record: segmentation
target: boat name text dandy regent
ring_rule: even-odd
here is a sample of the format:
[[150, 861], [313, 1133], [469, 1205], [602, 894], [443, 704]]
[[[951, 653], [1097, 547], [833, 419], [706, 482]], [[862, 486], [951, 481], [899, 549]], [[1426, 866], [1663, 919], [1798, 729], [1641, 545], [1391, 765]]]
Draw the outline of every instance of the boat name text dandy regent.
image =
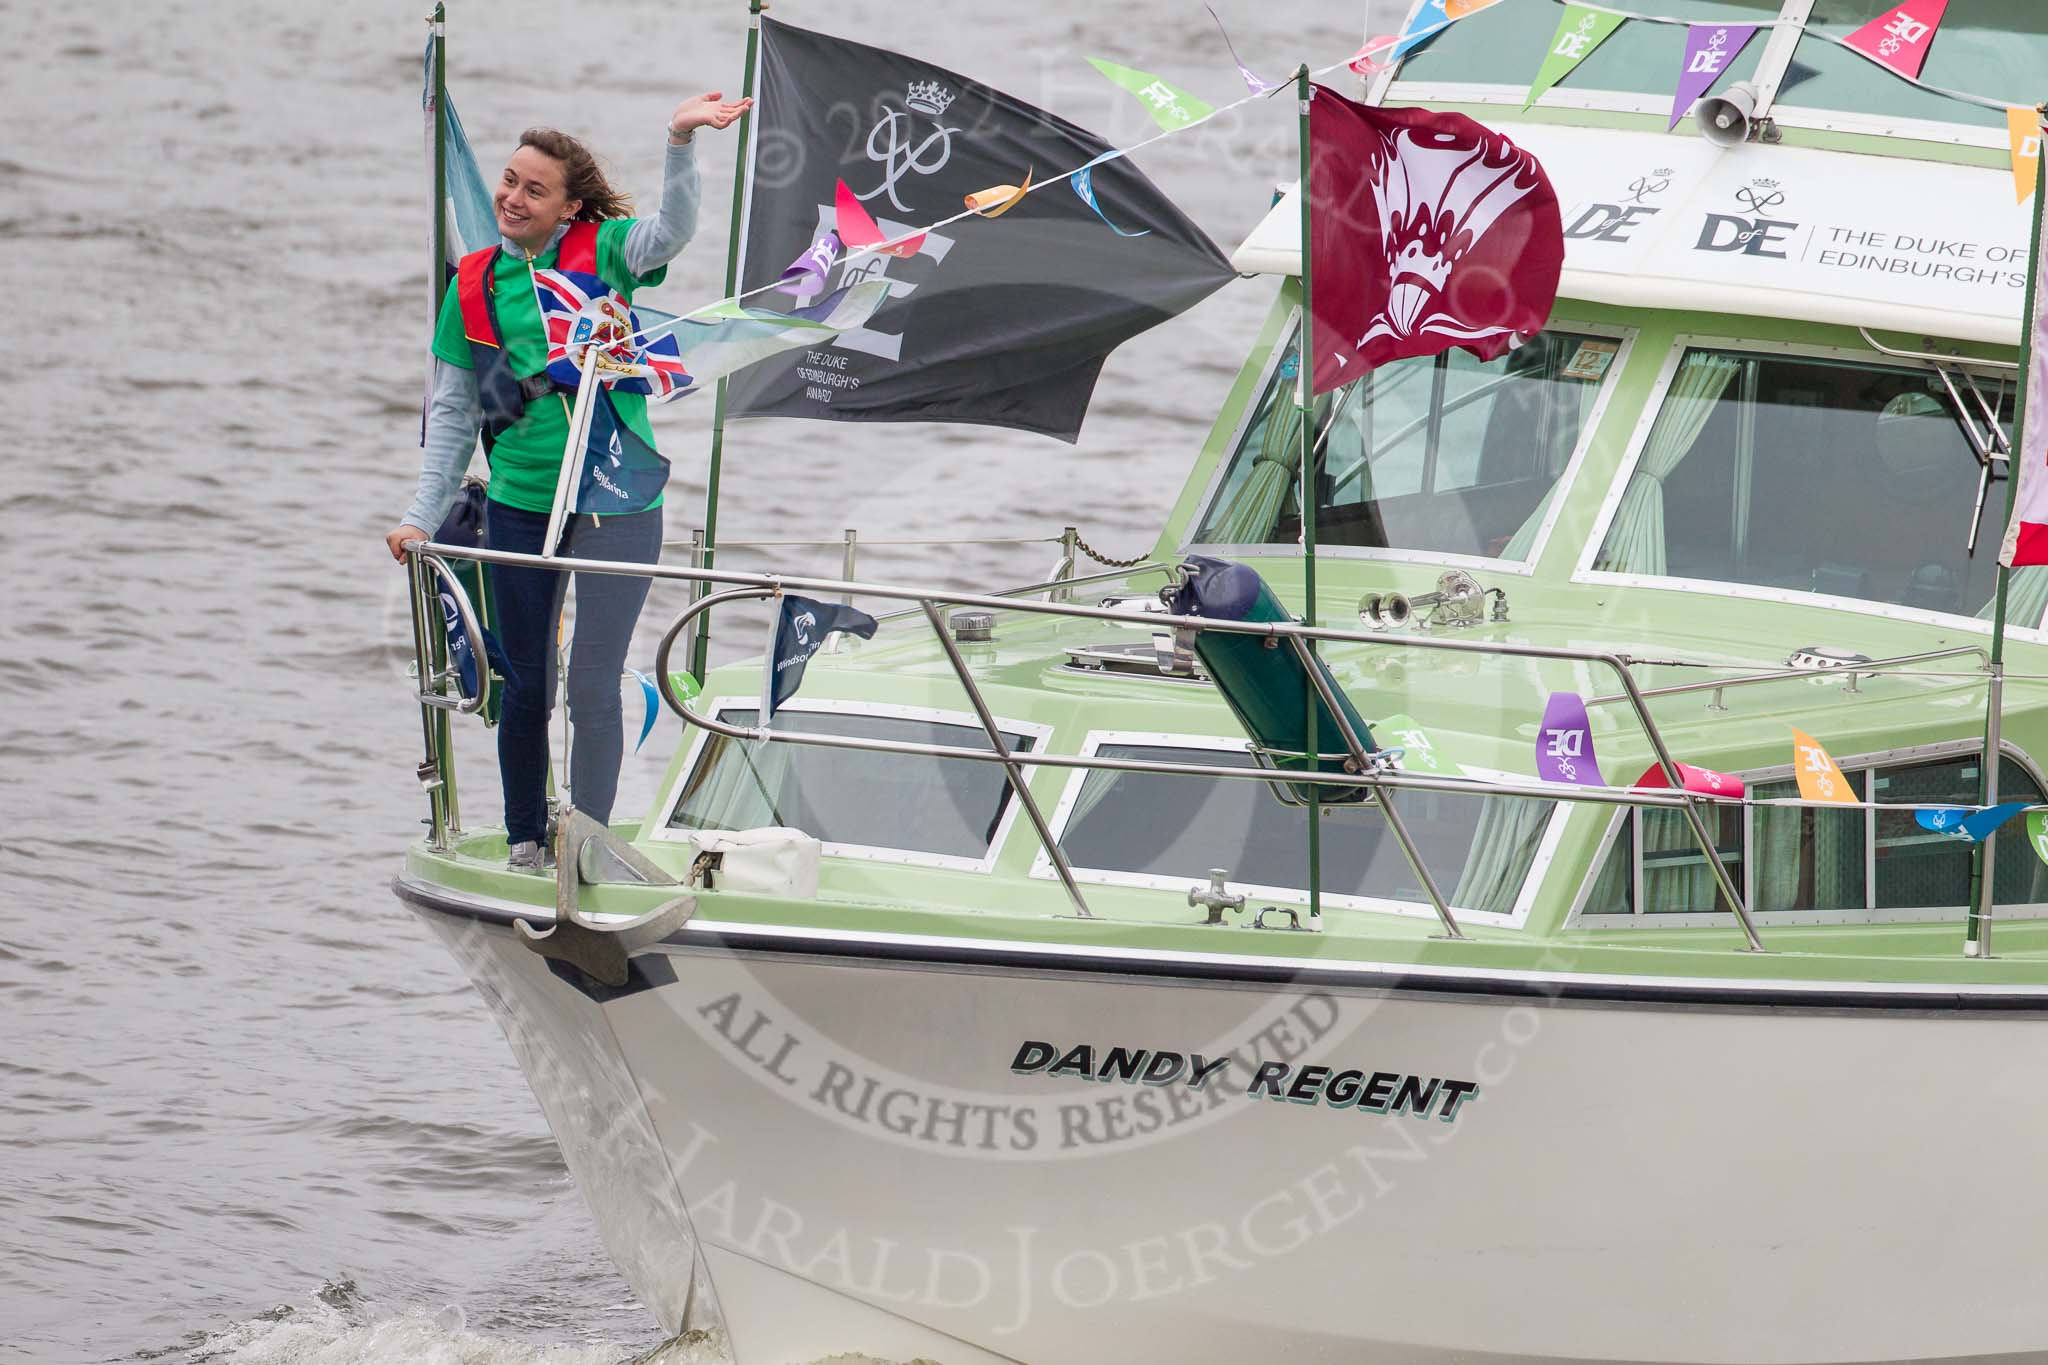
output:
[[[1408, 1113], [1417, 1118], [1435, 1117], [1453, 1123], [1464, 1104], [1479, 1094], [1477, 1082], [1381, 1071], [1369, 1071], [1261, 1060], [1242, 1090], [1244, 1096], [1382, 1114]], [[1117, 1046], [1100, 1049], [1085, 1043], [1064, 1050], [1046, 1041], [1026, 1040], [1019, 1047], [1009, 1069], [1019, 1075], [1069, 1076], [1096, 1081], [1164, 1087], [1179, 1084], [1198, 1092], [1225, 1075], [1231, 1057]]]

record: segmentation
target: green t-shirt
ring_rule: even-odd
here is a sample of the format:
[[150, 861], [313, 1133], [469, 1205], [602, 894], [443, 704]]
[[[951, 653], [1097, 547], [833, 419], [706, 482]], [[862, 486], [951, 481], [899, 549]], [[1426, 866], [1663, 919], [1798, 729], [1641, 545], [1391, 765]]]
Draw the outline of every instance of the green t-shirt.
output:
[[[493, 500], [525, 511], [548, 513], [552, 508], [568, 431], [568, 395], [550, 393], [528, 403], [524, 417], [497, 437], [490, 456], [491, 475], [487, 495]], [[492, 288], [506, 357], [516, 375], [535, 374], [545, 367], [546, 334], [526, 262], [507, 250], [496, 259]], [[665, 276], [665, 264], [638, 278], [630, 274], [624, 259], [624, 240], [635, 219], [614, 219], [599, 224], [595, 256], [599, 276], [630, 298], [635, 288], [657, 286]], [[474, 368], [456, 287], [445, 293], [431, 349], [436, 358], [465, 369]], [[645, 395], [614, 392], [613, 401], [623, 422], [652, 447], [655, 441], [647, 419]], [[533, 259], [535, 269], [553, 268], [558, 251], [553, 246]]]

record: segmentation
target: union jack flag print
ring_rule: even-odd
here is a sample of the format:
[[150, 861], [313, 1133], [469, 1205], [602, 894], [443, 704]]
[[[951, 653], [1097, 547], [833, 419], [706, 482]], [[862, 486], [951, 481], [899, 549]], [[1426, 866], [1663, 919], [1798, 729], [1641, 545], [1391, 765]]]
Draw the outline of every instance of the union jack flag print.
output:
[[646, 394], [661, 402], [691, 388], [695, 381], [682, 363], [678, 342], [673, 330], [643, 341], [634, 338], [644, 325], [624, 298], [593, 274], [550, 269], [534, 272], [536, 295], [548, 337], [548, 376], [569, 387], [577, 386], [586, 348], [595, 344], [599, 349], [595, 375], [603, 386], [615, 392]]

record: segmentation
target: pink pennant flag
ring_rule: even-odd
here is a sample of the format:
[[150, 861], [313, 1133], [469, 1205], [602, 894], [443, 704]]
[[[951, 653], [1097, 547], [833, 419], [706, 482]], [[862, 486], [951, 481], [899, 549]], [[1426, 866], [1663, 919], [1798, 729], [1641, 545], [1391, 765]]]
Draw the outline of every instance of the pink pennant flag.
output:
[[1910, 78], [1918, 78], [1936, 30], [1944, 16], [1948, 0], [1905, 0], [1886, 13], [1866, 24], [1844, 39], [1848, 46]]
[[1673, 130], [1692, 106], [1728, 68], [1756, 31], [1757, 25], [1696, 23], [1688, 25], [1685, 53], [1668, 127]]
[[[1696, 794], [1731, 797], [1742, 797], [1746, 786], [1740, 778], [1680, 762], [1677, 766], [1686, 790]], [[1668, 789], [1670, 785], [1661, 764], [1653, 763], [1633, 785], [1636, 789]]]
[[835, 197], [836, 230], [841, 240], [849, 250], [874, 249], [883, 254], [906, 259], [916, 255], [925, 240], [925, 235], [920, 233], [903, 241], [884, 246], [887, 236], [876, 223], [844, 181], [836, 182]]
[[1384, 35], [1369, 39], [1347, 63], [1350, 70], [1361, 76], [1370, 76], [1392, 65], [1392, 59], [1383, 62], [1378, 59], [1378, 54], [1392, 49], [1400, 39], [1393, 35]]

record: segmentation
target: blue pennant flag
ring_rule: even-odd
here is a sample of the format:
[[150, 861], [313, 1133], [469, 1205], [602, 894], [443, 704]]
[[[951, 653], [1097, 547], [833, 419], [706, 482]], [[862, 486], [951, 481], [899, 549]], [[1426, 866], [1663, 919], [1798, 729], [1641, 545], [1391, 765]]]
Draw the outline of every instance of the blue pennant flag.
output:
[[1447, 11], [1447, 0], [1426, 0], [1414, 14], [1400, 35], [1391, 55], [1396, 59], [1403, 58], [1453, 22]]
[[660, 495], [670, 472], [670, 463], [622, 421], [609, 391], [600, 385], [594, 398], [582, 473], [575, 492], [573, 509], [577, 514], [616, 515], [647, 510]]
[[829, 633], [846, 632], [871, 640], [879, 627], [876, 619], [849, 606], [818, 601], [787, 593], [779, 598], [779, 608], [772, 634], [761, 711], [761, 725], [767, 725], [775, 709], [797, 693], [809, 659], [820, 649]]
[[1093, 184], [1093, 169], [1103, 158], [1075, 172], [1070, 179], [1075, 192], [1096, 214], [1107, 225], [1118, 235], [1124, 237], [1141, 237], [1149, 234], [1151, 230], [1133, 231], [1123, 229], [1109, 219], [1099, 203]]
[[656, 686], [647, 675], [635, 669], [628, 668], [626, 672], [639, 681], [642, 690], [644, 709], [642, 728], [634, 749], [636, 753], [642, 747], [655, 725], [658, 716], [659, 696]]
[[1916, 812], [1916, 820], [1922, 828], [1972, 842], [1981, 842], [2017, 814], [2027, 809], [2031, 802], [2009, 802], [1975, 811], [1955, 807], [1920, 810]]

